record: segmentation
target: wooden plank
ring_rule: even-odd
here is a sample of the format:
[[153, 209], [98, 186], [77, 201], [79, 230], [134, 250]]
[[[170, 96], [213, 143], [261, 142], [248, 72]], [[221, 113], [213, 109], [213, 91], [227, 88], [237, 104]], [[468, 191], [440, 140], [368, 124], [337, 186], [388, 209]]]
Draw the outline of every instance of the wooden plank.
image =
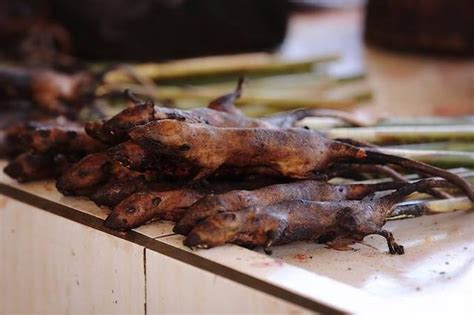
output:
[[210, 313], [220, 314], [225, 313], [256, 314], [304, 314], [313, 313], [308, 310], [249, 287], [237, 283], [187, 264], [152, 251], [146, 249], [147, 289], [147, 314], [166, 314], [189, 313], [199, 314]]
[[143, 254], [143, 247], [38, 209], [10, 198], [0, 195], [0, 293], [0, 314], [25, 313], [54, 314], [131, 313], [137, 314], [144, 313], [145, 289]]

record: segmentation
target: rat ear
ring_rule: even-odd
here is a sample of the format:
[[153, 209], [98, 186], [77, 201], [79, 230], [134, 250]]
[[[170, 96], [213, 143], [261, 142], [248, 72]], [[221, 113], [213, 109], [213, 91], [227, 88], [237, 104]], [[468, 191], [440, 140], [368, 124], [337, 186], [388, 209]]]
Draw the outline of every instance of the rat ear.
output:
[[184, 144], [179, 147], [179, 151], [185, 152], [186, 151], [190, 150], [191, 148], [191, 146], [187, 144]]

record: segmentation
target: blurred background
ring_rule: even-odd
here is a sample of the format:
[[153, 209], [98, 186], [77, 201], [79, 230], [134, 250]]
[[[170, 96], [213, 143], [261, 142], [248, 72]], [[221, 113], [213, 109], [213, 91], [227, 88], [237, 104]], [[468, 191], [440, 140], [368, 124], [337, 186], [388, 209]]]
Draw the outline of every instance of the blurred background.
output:
[[[81, 89], [88, 97], [72, 101], [65, 97], [59, 97], [64, 106], [79, 111], [92, 106], [107, 115], [119, 109], [109, 105], [120, 103], [117, 97], [124, 87], [130, 87], [134, 92], [161, 100], [163, 104], [185, 108], [205, 105], [213, 97], [232, 88], [238, 76], [247, 76], [247, 86], [240, 104], [247, 115], [258, 116], [284, 109], [300, 107], [325, 107], [346, 109], [369, 119], [391, 116], [448, 115], [465, 115], [474, 113], [474, 2], [469, 0], [450, 1], [446, 0], [419, 1], [401, 0], [340, 0], [336, 1], [312, 0], [264, 0], [260, 1], [244, 0], [227, 1], [209, 0], [145, 0], [132, 2], [123, 0], [5, 0], [0, 3], [0, 56], [2, 67], [0, 74], [2, 109], [18, 108], [21, 98], [23, 109], [45, 97], [30, 97], [35, 94], [25, 81], [32, 69], [49, 69], [68, 76], [88, 72], [93, 77], [81, 82]], [[171, 60], [218, 55], [229, 56], [176, 62]], [[39, 105], [44, 112], [55, 112], [54, 105]], [[12, 70], [22, 70], [23, 77], [17, 72], [12, 76]]]

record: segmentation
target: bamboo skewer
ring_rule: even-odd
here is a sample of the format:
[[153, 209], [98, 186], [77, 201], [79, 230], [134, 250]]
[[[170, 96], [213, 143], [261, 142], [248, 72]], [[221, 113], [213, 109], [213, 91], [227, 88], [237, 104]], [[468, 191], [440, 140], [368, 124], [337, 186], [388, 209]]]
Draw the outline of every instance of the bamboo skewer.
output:
[[384, 153], [389, 154], [400, 156], [416, 160], [422, 162], [442, 167], [474, 167], [474, 152], [451, 151], [431, 150], [408, 150], [402, 149], [382, 148], [378, 148], [378, 150]]
[[[256, 53], [254, 54], [247, 54], [198, 58], [179, 60], [162, 63], [158, 63], [138, 64], [133, 66], [136, 72], [155, 81], [174, 79], [198, 77], [212, 77], [231, 74], [242, 75], [255, 73], [266, 74], [301, 72], [310, 72], [315, 64], [331, 62], [338, 59], [338, 55], [328, 55], [305, 60], [291, 61], [281, 59], [274, 55], [263, 53]], [[106, 74], [105, 81], [109, 83], [122, 83], [130, 81], [126, 73], [121, 72], [119, 68]]]
[[415, 217], [427, 214], [447, 213], [457, 211], [465, 211], [473, 209], [474, 205], [467, 197], [460, 197], [456, 198], [446, 199], [440, 200], [418, 201], [414, 201], [404, 202], [397, 205], [394, 208], [390, 218], [388, 220], [404, 219], [405, 218]]
[[417, 117], [413, 118], [409, 117], [399, 117], [383, 119], [377, 123], [377, 126], [429, 126], [452, 125], [470, 125], [474, 124], [474, 115], [469, 116], [453, 117], [436, 117], [438, 116], [430, 117]]
[[432, 150], [455, 151], [474, 152], [474, 142], [434, 142], [432, 143], [427, 143], [407, 144], [395, 145], [387, 146], [386, 148], [400, 149], [413, 150]]
[[[368, 90], [364, 90], [347, 95], [341, 95], [339, 99], [335, 97], [325, 98], [324, 95], [311, 97], [294, 93], [281, 93], [277, 91], [265, 90], [263, 89], [253, 95], [244, 94], [238, 101], [236, 105], [259, 105], [263, 104], [276, 110], [286, 110], [304, 107], [311, 108], [345, 108], [353, 106], [364, 99], [370, 98], [371, 94]], [[127, 88], [137, 94], [144, 94], [156, 99], [171, 100], [177, 102], [179, 107], [179, 101], [193, 100], [197, 106], [206, 103], [225, 92], [219, 89], [202, 87], [185, 88], [172, 86], [161, 86], [153, 91], [153, 95], [149, 95], [149, 89], [140, 85], [126, 84], [115, 84], [111, 85], [103, 85], [96, 90], [97, 96], [103, 96], [115, 92], [121, 92]]]
[[[336, 128], [328, 130], [324, 133], [330, 138], [349, 138], [360, 141], [375, 143], [402, 142], [406, 143], [413, 142], [418, 143], [422, 142], [445, 141], [451, 140], [468, 141], [474, 141], [474, 125], [446, 125], [442, 126], [382, 126], [355, 128]], [[307, 118], [302, 123], [311, 128], [311, 118]]]

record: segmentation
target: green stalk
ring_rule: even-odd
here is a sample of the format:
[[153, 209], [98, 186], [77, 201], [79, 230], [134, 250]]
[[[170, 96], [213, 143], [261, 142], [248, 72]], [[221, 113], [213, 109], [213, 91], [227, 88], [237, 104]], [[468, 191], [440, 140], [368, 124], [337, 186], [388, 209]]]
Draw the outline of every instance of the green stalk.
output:
[[387, 148], [399, 149], [416, 150], [438, 150], [455, 151], [474, 152], [474, 142], [435, 142], [431, 143], [407, 144], [388, 146]]
[[435, 142], [433, 141], [474, 141], [474, 125], [446, 125], [442, 126], [386, 126], [374, 127], [352, 128], [336, 128], [326, 131], [326, 135], [331, 138], [349, 138], [361, 141], [375, 143], [395, 143], [399, 142], [406, 143]]
[[470, 125], [474, 124], [474, 115], [469, 116], [451, 117], [426, 116], [428, 117], [402, 117], [388, 118], [381, 121], [377, 123], [377, 126], [417, 126], [426, 125], [430, 126], [449, 125]]
[[391, 216], [388, 220], [393, 220], [419, 216], [427, 214], [445, 213], [457, 211], [465, 211], [473, 209], [474, 203], [466, 197], [457, 197], [459, 198], [454, 198], [439, 200], [417, 201], [410, 201], [401, 203], [396, 205], [393, 210]]
[[[293, 91], [285, 93], [276, 90], [266, 89], [262, 89], [253, 95], [248, 95], [251, 93], [245, 93], [237, 102], [238, 105], [254, 105], [252, 106], [265, 105], [275, 110], [286, 110], [304, 107], [311, 108], [328, 108], [337, 109], [350, 107], [355, 105], [362, 99], [370, 97], [370, 92], [364, 91], [351, 95], [341, 95], [341, 98], [329, 97], [322, 96], [309, 97]], [[102, 96], [112, 92], [121, 92], [127, 88], [133, 92], [138, 94], [149, 95], [151, 98], [173, 100], [179, 108], [181, 101], [194, 101], [197, 106], [205, 104], [215, 98], [230, 91], [221, 89], [201, 87], [186, 88], [169, 86], [160, 86], [153, 91], [153, 95], [150, 95], [150, 89], [140, 85], [132, 84], [114, 84], [112, 85], [102, 85], [96, 91], [96, 96]]]
[[418, 161], [441, 167], [447, 168], [458, 167], [465, 167], [474, 168], [474, 152], [451, 151], [431, 150], [410, 150], [400, 149], [382, 148], [377, 149], [383, 153], [400, 156], [412, 159]]
[[[308, 72], [310, 73], [287, 74], [263, 77], [261, 78], [250, 78], [246, 77], [246, 81], [244, 87], [244, 95], [249, 91], [254, 91], [262, 88], [283, 89], [294, 89], [298, 90], [303, 89], [314, 88], [318, 90], [323, 90], [332, 86], [338, 82], [336, 78], [330, 76], [324, 73], [314, 72]], [[225, 90], [231, 90], [235, 88], [236, 80], [235, 78], [229, 81], [200, 85], [202, 87], [208, 87], [217, 88]]]
[[[290, 61], [281, 59], [274, 55], [263, 53], [257, 53], [253, 54], [246, 54], [186, 59], [160, 63], [137, 64], [133, 66], [136, 72], [155, 81], [160, 81], [174, 79], [209, 77], [232, 75], [265, 74], [267, 75], [272, 74], [301, 72], [310, 72], [315, 64], [331, 62], [337, 60], [339, 56], [333, 55], [322, 56], [304, 60]], [[131, 82], [126, 73], [119, 69], [109, 72], [106, 76], [105, 81], [109, 83], [116, 83]]]

